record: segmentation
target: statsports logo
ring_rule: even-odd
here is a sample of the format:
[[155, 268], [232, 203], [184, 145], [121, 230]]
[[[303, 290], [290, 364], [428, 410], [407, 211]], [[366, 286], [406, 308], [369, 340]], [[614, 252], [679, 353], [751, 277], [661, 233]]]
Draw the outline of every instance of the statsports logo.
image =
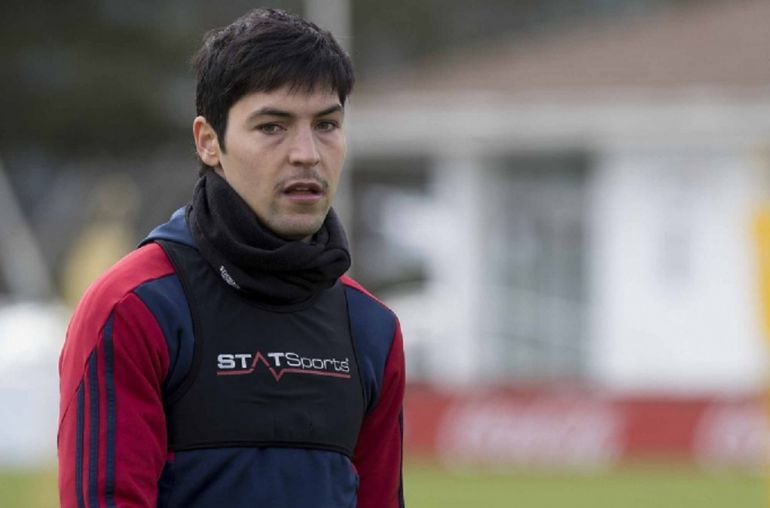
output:
[[294, 352], [269, 352], [263, 355], [260, 351], [254, 353], [222, 353], [217, 356], [217, 376], [250, 375], [262, 364], [272, 375], [276, 381], [280, 381], [283, 376], [289, 374], [312, 375], [347, 379], [351, 378], [349, 357], [344, 359], [307, 357]]

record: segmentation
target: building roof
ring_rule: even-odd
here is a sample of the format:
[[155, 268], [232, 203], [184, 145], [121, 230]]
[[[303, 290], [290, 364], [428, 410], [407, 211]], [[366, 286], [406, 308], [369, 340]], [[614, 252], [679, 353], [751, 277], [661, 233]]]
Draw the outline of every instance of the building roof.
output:
[[512, 40], [502, 40], [435, 58], [405, 71], [360, 84], [360, 93], [364, 95], [392, 92], [450, 92], [470, 89], [509, 93], [555, 91], [585, 91], [607, 89], [647, 89], [699, 87], [753, 89], [770, 87], [770, 27], [770, 0], [712, 0], [690, 3], [685, 6], [660, 10], [652, 14], [583, 25], [554, 35]]

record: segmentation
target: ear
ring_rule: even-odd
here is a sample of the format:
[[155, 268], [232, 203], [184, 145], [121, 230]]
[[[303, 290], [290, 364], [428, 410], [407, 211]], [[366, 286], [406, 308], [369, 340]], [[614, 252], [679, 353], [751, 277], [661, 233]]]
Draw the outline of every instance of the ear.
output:
[[220, 165], [220, 149], [216, 132], [203, 116], [198, 116], [194, 119], [193, 126], [193, 134], [197, 153], [204, 164], [215, 168]]

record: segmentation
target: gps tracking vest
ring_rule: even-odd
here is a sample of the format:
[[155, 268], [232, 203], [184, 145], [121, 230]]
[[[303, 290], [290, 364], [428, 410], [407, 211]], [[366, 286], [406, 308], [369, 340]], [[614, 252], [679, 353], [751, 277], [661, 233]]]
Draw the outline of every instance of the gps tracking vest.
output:
[[175, 393], [168, 394], [166, 403], [169, 449], [175, 451], [228, 446], [303, 447], [336, 451], [352, 457], [365, 410], [364, 396], [351, 336], [345, 292], [340, 283], [325, 291], [310, 304], [298, 310], [267, 310], [231, 288], [194, 248], [173, 242], [158, 241], [175, 267], [185, 292], [193, 321], [195, 340], [195, 355], [192, 367], [184, 382]]

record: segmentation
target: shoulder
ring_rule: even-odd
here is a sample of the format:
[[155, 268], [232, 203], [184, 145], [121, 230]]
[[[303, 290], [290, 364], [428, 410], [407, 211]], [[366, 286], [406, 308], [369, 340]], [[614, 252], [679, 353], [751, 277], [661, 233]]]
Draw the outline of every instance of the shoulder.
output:
[[[374, 331], [385, 332], [385, 336], [390, 340], [398, 327], [398, 320], [394, 312], [359, 283], [353, 279], [347, 276], [343, 276], [340, 280], [345, 288], [351, 320], [352, 324], [359, 323], [365, 325], [367, 330]], [[354, 325], [354, 333], [356, 332]]]
[[120, 260], [109, 270], [96, 280], [85, 294], [83, 299], [87, 300], [95, 296], [102, 297], [129, 293], [142, 284], [174, 273], [174, 268], [162, 248], [157, 243], [150, 243], [133, 251]]
[[143, 284], [174, 274], [174, 268], [159, 245], [155, 244], [148, 244], [128, 254], [101, 276], [87, 289], [75, 310], [73, 320], [81, 316], [86, 317], [90, 320], [105, 321], [114, 306]]
[[395, 313], [384, 303], [376, 297], [357, 281], [349, 276], [341, 276], [340, 281], [345, 288], [348, 294], [359, 294], [362, 301], [366, 302], [374, 308], [378, 308], [381, 313], [389, 315], [394, 319], [396, 318]]
[[175, 274], [174, 269], [160, 246], [156, 244], [149, 244], [129, 253], [89, 286], [74, 311], [70, 321], [60, 361], [62, 365], [69, 362], [75, 365], [79, 365], [100, 340], [103, 329], [116, 308], [128, 301], [136, 289], [147, 283]]

